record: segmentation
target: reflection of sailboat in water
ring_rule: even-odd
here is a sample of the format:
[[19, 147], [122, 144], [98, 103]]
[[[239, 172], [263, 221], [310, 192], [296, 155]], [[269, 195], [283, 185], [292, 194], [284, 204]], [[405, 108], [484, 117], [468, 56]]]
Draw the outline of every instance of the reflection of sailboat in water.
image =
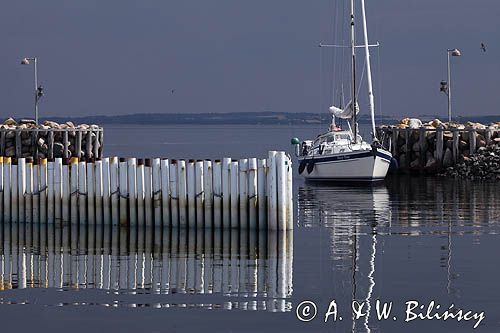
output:
[[[359, 233], [355, 233], [353, 236], [352, 249], [353, 253], [352, 258], [352, 297], [351, 302], [365, 303], [366, 314], [363, 321], [363, 327], [366, 332], [371, 332], [371, 329], [369, 325], [369, 321], [373, 306], [372, 296], [375, 285], [375, 280], [374, 276], [375, 272], [375, 263], [377, 247], [377, 237], [376, 226], [372, 226], [372, 232], [370, 236], [371, 243], [369, 261], [369, 271], [367, 276], [368, 280], [368, 287], [364, 298], [357, 293], [357, 286], [356, 273], [359, 270], [358, 265], [359, 258], [358, 253], [360, 252], [358, 242]], [[357, 321], [353, 317], [352, 324], [352, 332], [358, 332], [356, 325]]]
[[[127, 227], [105, 225], [102, 229], [96, 225], [84, 227], [79, 237], [72, 237], [75, 225], [60, 228], [51, 223], [42, 227], [35, 225], [29, 229], [23, 224], [5, 224], [0, 239], [0, 290], [29, 288], [92, 289], [112, 290], [115, 294], [141, 295], [140, 304], [156, 307], [192, 307], [274, 311], [283, 312], [291, 309], [293, 245], [292, 232], [261, 233], [257, 231], [224, 229], [198, 229], [138, 228], [137, 232], [133, 232]], [[139, 306], [135, 303], [115, 302], [111, 299], [102, 305], [121, 306]], [[143, 298], [148, 295], [164, 295], [149, 302]], [[188, 294], [197, 294], [196, 298]], [[129, 302], [135, 301], [127, 297]]]
[[[339, 187], [306, 185], [299, 189], [299, 224], [306, 226], [317, 226], [326, 228], [330, 231], [331, 245], [331, 257], [334, 262], [334, 270], [349, 270], [351, 277], [351, 301], [364, 302], [364, 312], [368, 312], [364, 318], [352, 321], [352, 332], [366, 331], [371, 332], [372, 328], [369, 321], [372, 316], [374, 306], [372, 297], [375, 286], [375, 281], [377, 250], [377, 234], [380, 227], [390, 227], [391, 216], [389, 192], [386, 187], [367, 188], [363, 187]], [[351, 262], [346, 262], [349, 258]], [[358, 327], [361, 323], [362, 327]]]

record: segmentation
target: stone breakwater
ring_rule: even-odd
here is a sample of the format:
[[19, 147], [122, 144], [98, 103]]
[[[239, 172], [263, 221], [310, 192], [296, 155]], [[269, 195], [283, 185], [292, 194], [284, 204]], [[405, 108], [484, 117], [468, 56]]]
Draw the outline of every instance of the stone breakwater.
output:
[[8, 118], [0, 124], [0, 156], [19, 158], [33, 157], [34, 158], [47, 158], [51, 160], [55, 158], [66, 158], [75, 157], [86, 160], [97, 159], [102, 158], [103, 140], [103, 129], [96, 125], [81, 124], [76, 125], [71, 122], [62, 123], [62, 124], [51, 121], [46, 121], [42, 124], [38, 125], [32, 120], [23, 120], [17, 121], [12, 118]]
[[488, 125], [470, 122], [464, 124], [450, 123], [443, 123], [438, 118], [425, 123], [418, 119], [404, 118], [398, 125], [385, 125], [377, 128], [377, 134], [384, 146], [389, 149], [398, 163], [399, 171], [407, 173], [438, 173], [463, 161], [472, 156], [482, 148], [500, 143], [500, 122], [492, 123]]

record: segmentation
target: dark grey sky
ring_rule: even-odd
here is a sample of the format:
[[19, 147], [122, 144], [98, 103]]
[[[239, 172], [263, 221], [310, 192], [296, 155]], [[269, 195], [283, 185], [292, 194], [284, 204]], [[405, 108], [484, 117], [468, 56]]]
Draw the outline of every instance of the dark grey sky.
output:
[[[316, 45], [321, 41], [332, 42], [333, 0], [212, 0], [112, 1], [25, 0], [21, 1], [2, 1], [0, 6], [0, 116], [32, 117], [32, 68], [18, 64], [23, 56], [38, 56], [40, 82], [45, 86], [46, 94], [40, 108], [42, 115], [62, 115], [121, 114], [155, 112], [220, 112], [255, 111], [327, 112], [329, 69], [324, 66], [320, 76], [320, 50]], [[446, 78], [446, 48], [459, 47], [463, 53], [463, 57], [453, 59], [454, 113], [463, 115], [484, 114], [499, 114], [500, 96], [500, 0], [367, 0], [371, 40], [381, 41], [381, 81], [382, 113], [387, 115], [446, 114], [446, 97], [439, 93], [439, 81]], [[480, 42], [487, 43], [487, 53], [481, 53]], [[322, 58], [331, 57], [327, 51]]]

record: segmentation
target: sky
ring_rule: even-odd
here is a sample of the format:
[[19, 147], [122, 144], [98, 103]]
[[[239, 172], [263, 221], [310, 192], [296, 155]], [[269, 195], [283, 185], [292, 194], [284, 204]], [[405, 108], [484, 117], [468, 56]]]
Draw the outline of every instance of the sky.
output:
[[[0, 2], [0, 119], [9, 116], [33, 118], [33, 66], [20, 66], [20, 59], [26, 56], [38, 58], [39, 83], [44, 87], [45, 95], [40, 103], [40, 116], [60, 116], [111, 115], [139, 113], [245, 112], [327, 112], [332, 98], [331, 88], [334, 77], [332, 49], [319, 48], [317, 44], [336, 42], [339, 12], [334, 0], [141, 0], [85, 1], [63, 0], [24, 0]], [[500, 115], [500, 24], [500, 0], [366, 0], [370, 40], [381, 42], [381, 48], [372, 50], [372, 56], [377, 114], [400, 117], [433, 114], [447, 116], [447, 97], [439, 91], [439, 82], [447, 77], [446, 57], [448, 48], [459, 48], [463, 55], [452, 59], [452, 83], [453, 113], [457, 115]], [[486, 44], [487, 52], [480, 51], [481, 42]], [[366, 109], [366, 101], [361, 98], [361, 107]], [[361, 86], [360, 94], [366, 93], [366, 86]]]

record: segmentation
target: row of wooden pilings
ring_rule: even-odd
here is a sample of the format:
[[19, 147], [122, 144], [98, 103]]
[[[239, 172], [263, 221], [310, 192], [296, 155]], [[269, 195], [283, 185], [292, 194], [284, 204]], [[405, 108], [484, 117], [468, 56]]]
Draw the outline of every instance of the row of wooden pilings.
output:
[[228, 158], [220, 160], [186, 160], [119, 158], [115, 157], [94, 161], [81, 161], [76, 158], [67, 159], [57, 158], [53, 160], [24, 158], [13, 160], [8, 157], [0, 157], [0, 194], [4, 197], [0, 201], [1, 219], [5, 222], [80, 224], [102, 224], [200, 228], [239, 228], [279, 230], [293, 230], [292, 168], [290, 157], [283, 152], [270, 151], [267, 159], [254, 158], [235, 160]]
[[41, 158], [47, 158], [51, 160], [55, 158], [66, 158], [75, 157], [89, 159], [101, 159], [103, 155], [103, 151], [104, 129], [95, 125], [90, 126], [92, 127], [83, 128], [0, 128], [0, 156], [20, 158], [32, 157], [36, 159]]
[[440, 126], [436, 128], [423, 127], [417, 128], [408, 128], [388, 127], [384, 126], [377, 129], [377, 135], [381, 139], [383, 146], [390, 150], [392, 154], [399, 162], [399, 170], [407, 172], [438, 172], [444, 168], [455, 165], [464, 156], [469, 156], [475, 153], [480, 147], [484, 147], [490, 144], [495, 140], [500, 137], [500, 130], [493, 128], [478, 129], [474, 128], [454, 128], [446, 129]]

